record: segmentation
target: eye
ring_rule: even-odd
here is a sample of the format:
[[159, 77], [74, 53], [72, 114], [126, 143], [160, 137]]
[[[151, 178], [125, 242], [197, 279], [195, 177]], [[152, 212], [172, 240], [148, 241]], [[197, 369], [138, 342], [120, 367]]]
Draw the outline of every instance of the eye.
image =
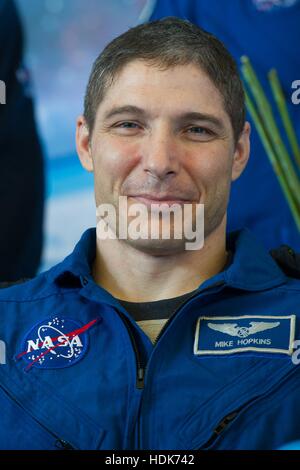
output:
[[136, 129], [140, 126], [137, 123], [128, 121], [124, 121], [124, 122], [117, 123], [114, 127], [122, 128], [123, 129]]
[[139, 134], [142, 127], [141, 125], [135, 122], [131, 121], [121, 121], [114, 124], [113, 123], [112, 129], [115, 133], [121, 136], [123, 135], [127, 137], [128, 136], [134, 136]]
[[212, 131], [209, 130], [203, 127], [198, 126], [194, 126], [190, 128], [187, 130], [195, 134], [204, 135], [211, 135], [213, 134]]

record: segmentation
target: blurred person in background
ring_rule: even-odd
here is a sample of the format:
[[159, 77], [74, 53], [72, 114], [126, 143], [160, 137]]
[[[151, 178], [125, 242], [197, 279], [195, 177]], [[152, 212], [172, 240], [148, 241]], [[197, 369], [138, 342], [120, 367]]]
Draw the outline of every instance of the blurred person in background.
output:
[[[148, 0], [139, 22], [158, 19], [168, 16], [175, 16], [187, 19], [215, 35], [225, 44], [238, 63], [243, 54], [249, 57], [267, 94], [270, 88], [267, 79], [267, 73], [273, 67], [277, 69], [289, 109], [298, 137], [300, 136], [300, 107], [292, 104], [291, 98], [292, 92], [291, 85], [294, 80], [299, 79], [300, 57], [298, 46], [300, 38], [300, 0], [229, 0], [225, 2], [218, 0]], [[247, 227], [258, 236], [267, 248], [274, 248], [281, 244], [287, 244], [300, 251], [300, 236], [288, 205], [259, 137], [251, 117], [246, 116], [252, 125], [251, 146], [251, 157], [242, 177], [232, 185], [228, 215], [228, 231], [243, 227]]]
[[23, 278], [33, 277], [36, 273], [40, 262], [42, 249], [43, 235], [44, 187], [44, 169], [42, 152], [35, 121], [29, 74], [23, 63], [23, 33], [20, 18], [13, 0], [0, 0], [0, 79], [6, 84], [6, 104], [0, 106], [0, 210], [1, 214], [0, 247], [0, 281], [13, 281]]

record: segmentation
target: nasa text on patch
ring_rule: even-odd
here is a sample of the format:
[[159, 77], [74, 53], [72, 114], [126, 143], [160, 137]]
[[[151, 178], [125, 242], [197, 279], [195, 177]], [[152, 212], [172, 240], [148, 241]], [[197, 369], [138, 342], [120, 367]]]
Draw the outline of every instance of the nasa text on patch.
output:
[[22, 351], [16, 355], [16, 360], [23, 358], [28, 363], [25, 370], [29, 370], [32, 366], [42, 369], [52, 369], [68, 367], [78, 362], [85, 355], [88, 345], [88, 330], [97, 323], [101, 318], [97, 318], [84, 325], [80, 323], [76, 320], [64, 317], [53, 316], [40, 322], [32, 327], [25, 337], [22, 344]]
[[293, 345], [295, 334], [295, 315], [284, 316], [248, 315], [241, 316], [225, 316], [199, 317], [196, 326], [194, 346], [194, 355], [221, 355], [254, 351], [258, 352], [286, 354], [291, 355], [293, 352]]

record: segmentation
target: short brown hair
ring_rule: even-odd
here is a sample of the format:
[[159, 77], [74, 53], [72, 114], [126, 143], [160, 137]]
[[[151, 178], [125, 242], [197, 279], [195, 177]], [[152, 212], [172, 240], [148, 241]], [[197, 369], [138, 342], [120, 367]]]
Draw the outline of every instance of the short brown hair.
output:
[[234, 137], [236, 143], [243, 129], [245, 121], [245, 100], [243, 87], [235, 61], [223, 44], [216, 37], [190, 22], [176, 17], [168, 17], [161, 20], [154, 21], [139, 25], [130, 29], [110, 42], [98, 57], [94, 63], [87, 87], [84, 104], [84, 115], [91, 134], [93, 129], [98, 107], [104, 97], [105, 93], [123, 67], [130, 62], [137, 59], [143, 60], [150, 64], [165, 69], [178, 65], [193, 63], [199, 66], [208, 76], [222, 95], [225, 110], [231, 121]]

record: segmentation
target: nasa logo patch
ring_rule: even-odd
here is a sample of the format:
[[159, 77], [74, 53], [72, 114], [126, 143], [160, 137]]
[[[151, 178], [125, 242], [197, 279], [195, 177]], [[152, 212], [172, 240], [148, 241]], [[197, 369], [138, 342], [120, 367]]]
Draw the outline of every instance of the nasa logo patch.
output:
[[52, 369], [69, 367], [73, 365], [83, 358], [87, 350], [89, 340], [87, 330], [100, 320], [98, 318], [84, 325], [75, 320], [64, 317], [53, 316], [53, 317], [42, 321], [35, 325], [26, 335], [22, 344], [22, 352], [17, 355], [16, 359], [24, 359], [28, 364], [25, 369], [27, 372], [32, 367], [36, 367], [42, 369]]

